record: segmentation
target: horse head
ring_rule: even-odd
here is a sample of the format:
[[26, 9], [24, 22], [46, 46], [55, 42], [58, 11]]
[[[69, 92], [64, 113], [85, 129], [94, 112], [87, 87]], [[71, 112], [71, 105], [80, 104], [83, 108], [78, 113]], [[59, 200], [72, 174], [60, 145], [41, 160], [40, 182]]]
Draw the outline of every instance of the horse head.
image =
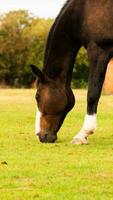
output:
[[36, 125], [36, 134], [39, 138], [41, 142], [45, 142], [52, 143], [56, 141], [57, 139], [57, 133], [62, 124], [67, 113], [71, 110], [74, 105], [75, 101], [74, 96], [70, 88], [67, 87], [63, 85], [61, 81], [57, 82], [59, 81], [52, 80], [45, 76], [43, 72], [33, 65], [31, 65], [33, 73], [37, 76], [38, 80], [37, 85], [36, 99], [37, 103]]

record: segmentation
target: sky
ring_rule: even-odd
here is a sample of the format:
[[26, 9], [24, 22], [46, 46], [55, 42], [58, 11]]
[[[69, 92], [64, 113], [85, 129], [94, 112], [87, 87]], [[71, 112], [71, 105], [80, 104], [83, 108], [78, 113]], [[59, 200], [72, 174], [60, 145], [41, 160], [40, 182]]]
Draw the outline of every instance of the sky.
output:
[[29, 11], [30, 12], [35, 16], [46, 18], [55, 18], [59, 12], [62, 6], [65, 2], [67, 0], [0, 0], [0, 14], [2, 14], [12, 10], [24, 9]]

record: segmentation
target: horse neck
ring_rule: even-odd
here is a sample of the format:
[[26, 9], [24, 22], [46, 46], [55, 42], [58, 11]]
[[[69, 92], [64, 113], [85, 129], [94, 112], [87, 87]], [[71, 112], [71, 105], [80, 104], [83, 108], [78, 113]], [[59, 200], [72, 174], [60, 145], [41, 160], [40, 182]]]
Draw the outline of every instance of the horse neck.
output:
[[43, 70], [45, 75], [55, 81], [60, 80], [65, 84], [70, 85], [73, 67], [74, 66], [75, 58], [80, 47], [80, 43], [77, 41], [75, 39], [70, 30], [67, 30], [67, 23], [70, 23], [71, 25], [71, 19], [69, 19], [70, 12], [65, 13], [67, 14], [63, 14], [57, 18], [51, 29], [49, 34], [45, 53], [44, 66]]

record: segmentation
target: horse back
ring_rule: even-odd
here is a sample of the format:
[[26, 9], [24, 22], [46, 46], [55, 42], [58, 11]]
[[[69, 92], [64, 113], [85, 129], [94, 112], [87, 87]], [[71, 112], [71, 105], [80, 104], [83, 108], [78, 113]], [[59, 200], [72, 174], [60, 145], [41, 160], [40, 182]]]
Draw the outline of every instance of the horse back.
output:
[[112, 40], [113, 42], [113, 0], [98, 0], [100, 1], [94, 0], [86, 0], [85, 3], [83, 12], [82, 27], [81, 33], [83, 38], [87, 38], [90, 40], [92, 40], [98, 42], [108, 41], [111, 43]]

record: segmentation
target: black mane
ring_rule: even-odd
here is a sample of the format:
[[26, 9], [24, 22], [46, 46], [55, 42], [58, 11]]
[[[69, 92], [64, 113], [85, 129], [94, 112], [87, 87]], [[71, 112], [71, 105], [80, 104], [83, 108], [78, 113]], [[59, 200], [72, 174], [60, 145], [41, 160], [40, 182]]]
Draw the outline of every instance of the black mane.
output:
[[62, 16], [62, 15], [64, 12], [66, 8], [67, 10], [67, 6], [74, 0], [67, 0], [64, 4], [61, 10], [60, 11], [60, 12], [56, 18], [49, 32], [46, 44], [45, 50], [44, 63], [44, 68], [46, 65], [47, 59], [49, 54], [49, 50], [51, 46], [51, 42], [54, 35], [54, 33], [56, 29], [58, 22]]

